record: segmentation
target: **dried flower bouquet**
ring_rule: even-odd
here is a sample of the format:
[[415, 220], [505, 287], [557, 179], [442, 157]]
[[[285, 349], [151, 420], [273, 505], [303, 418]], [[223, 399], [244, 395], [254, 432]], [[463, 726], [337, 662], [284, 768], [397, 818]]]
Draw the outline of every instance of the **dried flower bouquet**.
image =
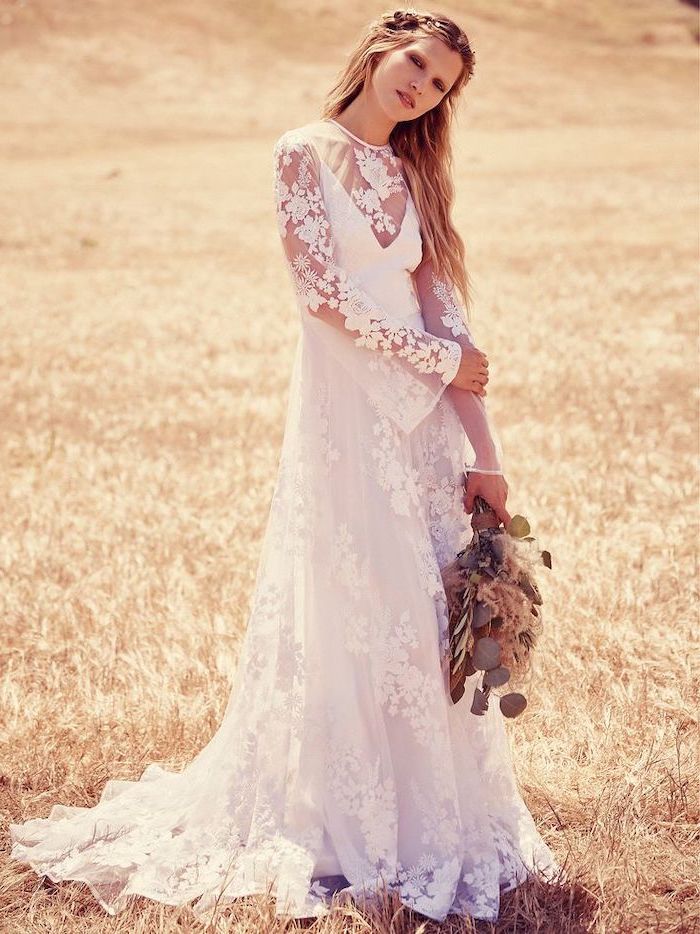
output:
[[[551, 554], [538, 549], [526, 518], [515, 514], [505, 529], [487, 502], [480, 496], [475, 496], [472, 517], [473, 538], [441, 572], [449, 611], [450, 694], [454, 704], [464, 695], [466, 677], [482, 671], [481, 684], [475, 687], [471, 708], [472, 714], [483, 715], [487, 710], [491, 689], [510, 682], [517, 685], [522, 683], [531, 666], [531, 654], [542, 629], [542, 600], [535, 576], [535, 568], [542, 563], [551, 570]], [[499, 705], [504, 717], [515, 717], [525, 709], [527, 701], [522, 693], [511, 691], [500, 696]]]

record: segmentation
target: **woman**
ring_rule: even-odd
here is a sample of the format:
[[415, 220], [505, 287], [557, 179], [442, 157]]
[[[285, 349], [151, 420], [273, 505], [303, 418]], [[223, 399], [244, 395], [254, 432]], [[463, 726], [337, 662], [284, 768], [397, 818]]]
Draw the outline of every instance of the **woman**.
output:
[[[519, 794], [499, 705], [480, 718], [448, 698], [447, 609], [439, 571], [467, 538], [473, 496], [478, 492], [509, 522], [500, 447], [485, 412], [488, 359], [473, 346], [457, 295], [470, 304], [462, 243], [449, 218], [453, 189], [448, 173], [450, 119], [457, 96], [472, 74], [473, 56], [464, 32], [446, 18], [397, 10], [372, 23], [326, 103], [322, 119], [282, 133], [274, 148], [275, 198], [280, 235], [298, 303], [301, 325], [290, 389], [284, 440], [237, 675], [220, 728], [192, 762], [177, 775], [151, 763], [138, 781], [109, 781], [94, 808], [54, 806], [48, 817], [11, 825], [12, 855], [54, 880], [83, 880], [110, 914], [121, 910], [132, 893], [175, 905], [198, 899], [192, 908], [199, 917], [241, 895], [272, 891], [278, 915], [305, 917], [327, 913], [333, 890], [371, 898], [386, 886], [413, 910], [441, 921], [449, 912], [496, 920], [500, 895], [537, 870], [549, 878], [559, 869]], [[469, 479], [463, 504], [461, 485], [465, 464]]]

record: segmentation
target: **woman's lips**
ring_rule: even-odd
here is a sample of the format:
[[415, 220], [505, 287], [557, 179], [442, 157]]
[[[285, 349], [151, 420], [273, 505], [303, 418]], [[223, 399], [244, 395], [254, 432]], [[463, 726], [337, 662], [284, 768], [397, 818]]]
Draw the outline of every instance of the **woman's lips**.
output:
[[409, 109], [413, 109], [413, 105], [403, 93], [397, 89], [397, 94], [403, 105]]

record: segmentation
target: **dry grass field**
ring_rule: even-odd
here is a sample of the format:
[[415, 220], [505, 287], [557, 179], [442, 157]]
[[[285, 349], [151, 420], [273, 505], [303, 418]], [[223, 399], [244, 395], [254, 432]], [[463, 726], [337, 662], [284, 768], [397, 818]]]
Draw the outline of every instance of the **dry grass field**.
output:
[[[152, 760], [179, 770], [217, 730], [232, 682], [277, 465], [292, 357], [299, 325], [274, 219], [271, 146], [282, 130], [311, 120], [364, 23], [385, 8], [372, 3], [181, 0], [0, 0], [0, 493], [2, 501], [0, 691], [0, 930], [4, 933], [199, 931], [190, 912], [136, 898], [121, 916], [108, 917], [81, 883], [52, 884], [8, 859], [7, 822], [47, 815], [53, 803], [94, 804], [108, 778], [137, 778]], [[477, 65], [455, 128], [456, 220], [465, 240], [476, 297], [473, 332], [490, 359], [489, 406], [503, 438], [512, 512], [525, 513], [555, 566], [544, 582], [546, 621], [527, 713], [509, 728], [523, 795], [571, 880], [563, 890], [530, 883], [505, 898], [498, 932], [691, 932], [700, 917], [697, 753], [698, 315], [698, 11], [673, 0], [518, 0], [433, 6], [460, 19], [476, 49]], [[465, 919], [438, 925], [390, 903], [374, 918], [345, 906], [312, 927], [323, 933], [495, 930]], [[282, 931], [270, 898], [245, 899], [221, 918], [217, 931]]]

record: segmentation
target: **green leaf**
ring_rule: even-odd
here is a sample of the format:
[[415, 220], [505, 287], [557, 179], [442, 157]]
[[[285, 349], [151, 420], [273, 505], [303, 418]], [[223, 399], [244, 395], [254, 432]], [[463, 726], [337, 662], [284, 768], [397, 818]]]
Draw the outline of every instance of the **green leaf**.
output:
[[470, 574], [469, 581], [473, 583], [477, 583], [482, 580], [482, 575], [475, 571], [474, 571]]
[[451, 698], [454, 705], [460, 700], [464, 693], [464, 682], [461, 682], [457, 685], [451, 689]]
[[530, 534], [531, 529], [528, 520], [522, 515], [517, 514], [512, 517], [506, 531], [513, 537], [518, 538], [522, 538]]
[[462, 652], [468, 641], [469, 636], [469, 632], [465, 628], [465, 630], [457, 644], [456, 651], [459, 656]]
[[466, 623], [468, 615], [468, 612], [462, 615], [454, 629], [453, 633], [453, 637], [457, 636], [461, 631], [464, 627]]

